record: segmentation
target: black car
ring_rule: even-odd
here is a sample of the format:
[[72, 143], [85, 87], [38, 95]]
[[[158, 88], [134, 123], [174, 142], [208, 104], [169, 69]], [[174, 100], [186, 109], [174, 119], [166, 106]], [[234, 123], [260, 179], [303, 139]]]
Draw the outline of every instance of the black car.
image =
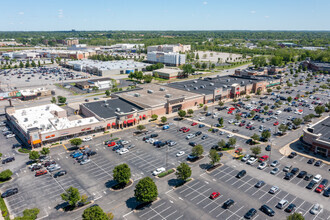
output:
[[151, 134], [150, 137], [153, 138], [158, 137], [158, 134], [154, 133], [156, 134]]
[[265, 149], [267, 151], [271, 151], [271, 145], [267, 145]]
[[14, 189], [9, 189], [3, 193], [2, 193], [1, 197], [4, 198], [11, 196], [17, 193], [18, 193], [18, 188], [12, 188]]
[[304, 180], [308, 181], [312, 179], [313, 177], [313, 175], [311, 174], [307, 174], [304, 178]]
[[254, 216], [257, 212], [257, 210], [253, 208], [251, 208], [244, 216], [244, 218], [249, 219], [253, 218]]
[[298, 175], [297, 177], [300, 178], [304, 178], [307, 174], [307, 172], [305, 171], [301, 171]]
[[285, 210], [285, 212], [291, 213], [291, 212], [295, 210], [296, 206], [295, 204], [291, 203]]
[[260, 210], [269, 216], [274, 216], [275, 214], [275, 213], [270, 207], [266, 205], [262, 205], [260, 209]]
[[291, 173], [295, 175], [296, 174], [299, 172], [299, 168], [293, 168], [291, 171]]
[[195, 146], [198, 144], [195, 142], [189, 142], [189, 145], [194, 147]]
[[236, 176], [237, 178], [241, 178], [245, 176], [246, 175], [246, 171], [245, 170], [241, 170]]
[[230, 199], [228, 200], [223, 204], [223, 208], [227, 209], [235, 203], [234, 200]]
[[316, 159], [310, 158], [312, 159], [309, 159], [307, 163], [309, 164], [313, 164], [315, 160]]
[[88, 156], [92, 156], [97, 154], [97, 152], [95, 151], [91, 151], [87, 153]]
[[320, 160], [319, 160], [315, 162], [314, 166], [320, 166], [323, 162]]
[[54, 178], [56, 178], [67, 174], [67, 171], [66, 170], [62, 170], [54, 174]]
[[330, 193], [330, 187], [329, 186], [326, 190], [325, 189], [323, 194], [325, 197], [329, 197]]
[[223, 155], [223, 153], [222, 152], [218, 152], [219, 157], [222, 157]]
[[198, 136], [202, 134], [202, 132], [201, 131], [197, 131], [195, 134], [195, 136]]
[[13, 145], [12, 147], [13, 149], [22, 147], [22, 145], [18, 143], [14, 144]]
[[263, 181], [258, 181], [255, 185], [256, 188], [260, 188], [265, 185], [265, 182]]
[[10, 162], [15, 161], [15, 157], [11, 157], [4, 159], [2, 162], [2, 164], [5, 164]]
[[316, 184], [316, 182], [312, 180], [306, 187], [308, 189], [313, 189]]
[[289, 156], [287, 157], [289, 158], [293, 158], [298, 155], [297, 154], [296, 152], [295, 152], [291, 152]]
[[286, 172], [284, 179], [288, 180], [293, 179], [291, 178], [295, 175], [292, 173], [288, 172], [287, 174]]

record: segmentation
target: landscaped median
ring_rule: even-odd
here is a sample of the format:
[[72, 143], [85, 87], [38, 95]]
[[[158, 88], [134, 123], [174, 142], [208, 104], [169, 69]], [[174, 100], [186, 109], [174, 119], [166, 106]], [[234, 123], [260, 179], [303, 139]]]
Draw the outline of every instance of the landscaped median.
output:
[[0, 207], [2, 215], [5, 219], [6, 220], [10, 220], [9, 213], [5, 202], [3, 198], [0, 197]]
[[171, 169], [170, 169], [166, 171], [161, 173], [157, 176], [158, 178], [162, 178], [166, 176], [175, 172], [176, 170], [177, 169], [173, 168]]

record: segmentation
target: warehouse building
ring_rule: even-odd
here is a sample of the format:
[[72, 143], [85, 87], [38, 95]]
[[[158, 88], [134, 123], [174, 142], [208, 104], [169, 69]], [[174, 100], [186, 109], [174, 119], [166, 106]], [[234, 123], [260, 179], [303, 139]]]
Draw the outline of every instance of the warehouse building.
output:
[[320, 121], [315, 124], [303, 129], [303, 134], [302, 143], [304, 144], [305, 148], [309, 150], [310, 151], [325, 157], [330, 157], [330, 118], [329, 116], [324, 119]]
[[131, 72], [145, 70], [146, 66], [150, 65], [145, 63], [126, 60], [114, 61], [107, 61], [85, 60], [79, 60], [77, 61], [68, 61], [65, 65], [65, 66], [73, 69], [79, 71], [87, 72], [94, 75], [106, 77], [106, 76], [110, 76], [114, 74], [127, 74]]
[[153, 75], [157, 74], [160, 77], [158, 78], [167, 79], [169, 80], [170, 79], [180, 78], [182, 74], [182, 71], [179, 69], [161, 68], [163, 69], [158, 69], [153, 71]]
[[160, 52], [154, 51], [152, 52], [148, 52], [147, 55], [147, 61], [151, 63], [162, 63], [171, 66], [177, 66], [185, 64], [185, 60], [186, 56], [185, 54], [181, 54], [172, 52], [165, 53], [167, 52]]

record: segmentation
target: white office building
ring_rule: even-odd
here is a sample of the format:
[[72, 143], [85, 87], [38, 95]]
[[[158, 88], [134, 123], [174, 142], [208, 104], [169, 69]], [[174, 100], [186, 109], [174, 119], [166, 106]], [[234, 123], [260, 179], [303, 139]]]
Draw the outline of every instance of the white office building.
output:
[[191, 45], [184, 45], [180, 44], [170, 45], [164, 44], [166, 45], [162, 45], [148, 46], [147, 48], [147, 52], [153, 52], [155, 51], [168, 53], [171, 52], [176, 53], [180, 53], [178, 52], [184, 53], [191, 50]]
[[177, 66], [185, 64], [185, 54], [174, 53], [170, 52], [169, 53], [161, 52], [153, 51], [155, 52], [148, 52], [147, 55], [147, 61], [153, 63], [164, 63], [164, 64], [173, 66]]

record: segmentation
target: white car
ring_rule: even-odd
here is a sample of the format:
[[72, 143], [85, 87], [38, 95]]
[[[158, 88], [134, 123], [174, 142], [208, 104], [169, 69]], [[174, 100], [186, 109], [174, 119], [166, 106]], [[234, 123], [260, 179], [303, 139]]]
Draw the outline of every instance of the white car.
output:
[[9, 131], [9, 129], [8, 128], [4, 128], [3, 130], [2, 128], [2, 132]]
[[186, 136], [187, 141], [188, 140], [196, 136], [194, 135], [196, 134], [190, 134]]
[[310, 105], [309, 110], [314, 110], [314, 108], [315, 107], [311, 106]]
[[310, 213], [314, 215], [315, 215], [323, 211], [323, 206], [317, 203], [318, 204], [316, 204], [311, 208]]
[[320, 174], [318, 174], [314, 176], [313, 181], [317, 183], [321, 181], [322, 177]]
[[50, 170], [48, 171], [51, 172], [61, 169], [61, 167], [57, 164], [53, 165], [55, 166], [51, 166], [46, 169]]
[[234, 136], [233, 134], [229, 134], [228, 133], [227, 138], [230, 138]]
[[299, 115], [302, 115], [304, 113], [302, 112], [298, 112]]
[[205, 117], [201, 117], [197, 120], [200, 121], [206, 120], [205, 119]]
[[251, 157], [247, 162], [247, 164], [251, 165], [257, 162], [258, 159], [254, 157]]
[[278, 110], [278, 112], [277, 110], [275, 114], [278, 115], [282, 113], [282, 111]]
[[86, 137], [82, 139], [84, 143], [85, 142], [93, 140], [92, 139], [92, 137], [88, 136], [90, 137]]
[[270, 190], [269, 189], [269, 193], [274, 194], [279, 190], [279, 187], [275, 186], [272, 186]]
[[42, 164], [40, 163], [35, 163], [31, 164], [28, 168], [31, 169], [35, 166], [42, 166]]
[[16, 137], [15, 136], [15, 134], [9, 134], [5, 137], [8, 138]]
[[241, 123], [239, 122], [237, 122], [233, 125], [237, 126]]
[[263, 162], [259, 164], [258, 169], [261, 169], [262, 170], [266, 168], [267, 167], [267, 163], [265, 162]]
[[156, 176], [163, 172], [165, 172], [165, 168], [164, 167], [160, 167], [162, 168], [159, 168], [154, 171], [153, 170], [153, 175]]
[[157, 141], [158, 140], [156, 140], [152, 138], [150, 138], [148, 143], [152, 144]]
[[241, 160], [241, 161], [246, 162], [251, 156], [248, 154], [246, 154]]
[[129, 152], [129, 150], [125, 148], [124, 148], [118, 153], [121, 155]]
[[90, 162], [90, 159], [86, 159], [80, 162], [81, 166], [82, 165], [86, 164]]
[[279, 165], [280, 164], [278, 160], [276, 160], [272, 162], [271, 165], [273, 167], [275, 167]]
[[128, 141], [122, 141], [121, 144], [126, 145], [130, 142]]
[[227, 122], [230, 124], [232, 124], [234, 121], [235, 120], [231, 119]]
[[223, 135], [226, 133], [224, 131], [219, 131], [221, 132], [218, 134]]
[[185, 152], [183, 151], [181, 151], [177, 153], [176, 156], [179, 157], [185, 154]]

